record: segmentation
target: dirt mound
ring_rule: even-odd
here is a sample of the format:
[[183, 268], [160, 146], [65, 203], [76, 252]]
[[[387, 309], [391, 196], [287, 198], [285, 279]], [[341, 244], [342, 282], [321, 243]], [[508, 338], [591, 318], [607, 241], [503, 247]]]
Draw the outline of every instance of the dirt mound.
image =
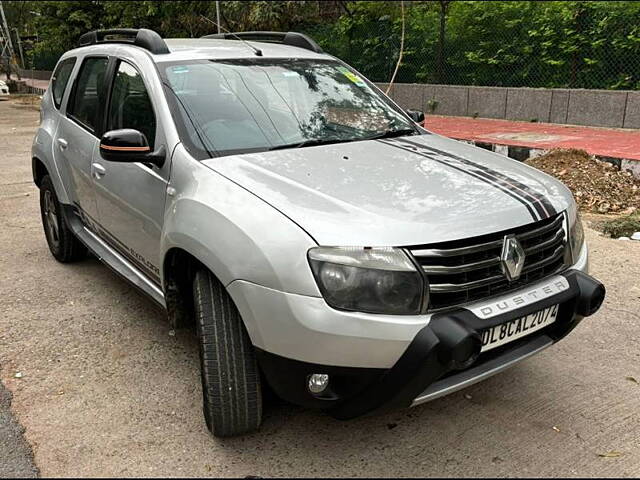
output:
[[615, 166], [607, 162], [600, 161], [581, 150], [569, 149], [571, 150], [554, 150], [546, 154], [526, 161], [526, 163], [547, 173], [557, 178], [570, 188], [581, 210], [589, 212], [604, 213], [620, 213], [629, 214], [634, 212], [640, 208], [640, 179], [635, 178], [630, 172], [620, 170]]

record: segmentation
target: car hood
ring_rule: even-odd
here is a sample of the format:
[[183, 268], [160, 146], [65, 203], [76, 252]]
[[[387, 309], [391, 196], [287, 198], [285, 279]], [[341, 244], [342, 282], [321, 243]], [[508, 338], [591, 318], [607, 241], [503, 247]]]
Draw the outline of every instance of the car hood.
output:
[[425, 244], [464, 238], [504, 230], [536, 221], [566, 209], [573, 199], [565, 186], [548, 175], [519, 162], [483, 149], [432, 134], [394, 139], [356, 142], [231, 156], [204, 160], [207, 166], [258, 196], [294, 221], [321, 245], [404, 246]]

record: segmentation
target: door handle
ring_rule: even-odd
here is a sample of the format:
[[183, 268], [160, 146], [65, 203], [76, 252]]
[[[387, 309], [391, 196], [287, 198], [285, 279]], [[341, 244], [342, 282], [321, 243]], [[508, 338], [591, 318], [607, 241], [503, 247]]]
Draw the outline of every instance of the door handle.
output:
[[68, 145], [68, 142], [63, 138], [58, 138], [57, 141], [59, 145], [62, 150], [66, 149]]
[[92, 163], [91, 168], [93, 176], [97, 179], [99, 179], [106, 174], [106, 170], [103, 165], [102, 165], [98, 163]]

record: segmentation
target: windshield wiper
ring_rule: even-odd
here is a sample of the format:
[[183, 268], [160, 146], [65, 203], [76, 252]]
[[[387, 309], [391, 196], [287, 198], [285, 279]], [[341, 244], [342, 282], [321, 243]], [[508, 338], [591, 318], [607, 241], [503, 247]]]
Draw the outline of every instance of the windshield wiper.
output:
[[389, 130], [375, 134], [360, 140], [371, 140], [396, 137], [411, 135], [418, 133], [415, 129], [411, 128], [405, 128], [403, 129], [393, 130]]
[[326, 145], [331, 144], [353, 142], [395, 137], [409, 135], [417, 133], [415, 129], [409, 128], [405, 128], [405, 129], [391, 130], [380, 132], [371, 136], [359, 138], [339, 139], [334, 138], [328, 139], [310, 139], [295, 143], [274, 146], [268, 149], [269, 151], [292, 148], [301, 148], [311, 146]]
[[350, 141], [354, 141], [357, 139], [334, 139], [310, 139], [290, 144], [277, 145], [268, 149], [270, 151], [283, 149], [296, 148], [301, 148], [310, 146], [325, 145], [346, 142]]

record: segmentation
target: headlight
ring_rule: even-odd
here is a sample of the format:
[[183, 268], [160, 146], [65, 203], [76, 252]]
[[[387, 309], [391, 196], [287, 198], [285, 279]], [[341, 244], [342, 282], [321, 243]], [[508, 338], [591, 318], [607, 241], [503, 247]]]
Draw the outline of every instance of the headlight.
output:
[[329, 305], [338, 309], [375, 313], [394, 314], [418, 314], [426, 301], [423, 277], [403, 250], [394, 248], [332, 247], [317, 247], [309, 250], [308, 257], [315, 279], [324, 298]]
[[579, 213], [575, 207], [567, 210], [568, 232], [568, 238], [572, 260], [572, 264], [576, 263], [584, 244], [584, 231]]

